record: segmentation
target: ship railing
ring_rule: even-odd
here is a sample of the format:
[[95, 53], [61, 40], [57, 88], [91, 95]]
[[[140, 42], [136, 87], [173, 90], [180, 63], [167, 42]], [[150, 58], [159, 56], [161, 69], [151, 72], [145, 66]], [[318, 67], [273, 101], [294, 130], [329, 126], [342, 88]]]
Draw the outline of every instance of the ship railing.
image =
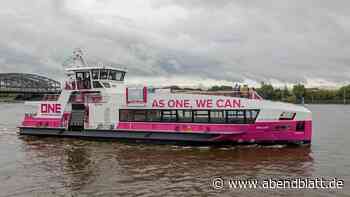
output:
[[37, 113], [35, 112], [26, 112], [25, 115], [26, 118], [31, 118], [37, 116]]
[[236, 91], [211, 91], [193, 90], [173, 90], [170, 92], [174, 93], [178, 93], [195, 94], [208, 95], [219, 96], [223, 96], [234, 97], [251, 99], [258, 100], [263, 100], [263, 97], [260, 95], [254, 90], [250, 90], [244, 91], [246, 90]]

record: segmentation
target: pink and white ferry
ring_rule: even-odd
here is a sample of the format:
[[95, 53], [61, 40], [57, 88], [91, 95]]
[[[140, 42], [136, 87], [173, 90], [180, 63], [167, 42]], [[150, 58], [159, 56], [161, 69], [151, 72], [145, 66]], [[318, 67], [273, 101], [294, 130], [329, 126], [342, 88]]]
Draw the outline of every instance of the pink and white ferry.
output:
[[126, 69], [105, 66], [101, 65], [93, 66], [88, 66], [84, 60], [81, 51], [76, 51], [73, 56], [73, 62], [65, 70], [67, 77], [63, 84], [62, 91], [57, 100], [51, 101], [44, 101], [37, 103], [37, 112], [26, 114], [18, 132], [22, 135], [76, 137], [104, 138], [188, 143], [211, 144], [310, 144], [312, 135], [312, 120], [311, 113], [306, 107], [286, 103], [263, 100], [256, 92], [250, 91], [244, 95], [233, 94], [224, 96], [193, 92], [174, 92], [164, 89], [157, 89], [144, 87], [128, 86], [124, 84]]

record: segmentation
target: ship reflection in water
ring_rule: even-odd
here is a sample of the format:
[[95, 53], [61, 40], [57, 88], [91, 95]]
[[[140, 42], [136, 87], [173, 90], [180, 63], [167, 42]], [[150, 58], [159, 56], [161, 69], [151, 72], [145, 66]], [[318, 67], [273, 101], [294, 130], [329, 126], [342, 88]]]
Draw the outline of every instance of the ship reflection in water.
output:
[[240, 177], [244, 178], [284, 177], [288, 176], [307, 177], [312, 176], [313, 168], [313, 160], [310, 155], [311, 151], [309, 147], [258, 146], [230, 147], [190, 147], [165, 145], [122, 143], [114, 141], [88, 141], [72, 139], [42, 138], [32, 137], [22, 137], [24, 151], [28, 161], [27, 166], [30, 171], [37, 174], [45, 174], [47, 182], [43, 183], [48, 187], [41, 186], [45, 194], [45, 189], [54, 184], [58, 194], [84, 194], [88, 195], [109, 194], [117, 195], [136, 194], [150, 194], [155, 193], [161, 196], [168, 195], [199, 195], [205, 193], [218, 193], [210, 188], [210, 180], [215, 177]]

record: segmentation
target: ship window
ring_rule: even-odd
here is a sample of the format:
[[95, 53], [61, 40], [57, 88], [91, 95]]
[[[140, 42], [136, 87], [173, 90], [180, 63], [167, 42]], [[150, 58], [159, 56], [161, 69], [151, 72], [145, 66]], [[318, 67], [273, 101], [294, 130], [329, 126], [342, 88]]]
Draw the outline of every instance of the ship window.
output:
[[207, 110], [196, 110], [194, 111], [193, 112], [193, 121], [196, 122], [204, 123], [205, 122], [209, 122], [209, 111]]
[[[123, 81], [125, 76], [125, 72], [120, 72], [120, 81]], [[117, 78], [118, 78], [118, 77], [117, 76]]]
[[120, 110], [120, 111], [120, 121], [137, 121], [160, 122], [172, 122], [187, 123], [191, 122], [200, 123], [216, 123], [239, 124], [250, 124], [254, 123], [259, 113], [259, 110], [190, 110], [186, 109], [176, 110], [169, 110], [147, 109], [142, 110], [140, 109]]
[[92, 79], [97, 80], [99, 79], [99, 70], [92, 70]]
[[113, 70], [110, 70], [108, 79], [111, 80], [118, 80], [116, 79], [117, 71]]
[[145, 113], [148, 111], [144, 110], [120, 110], [120, 121], [125, 121], [129, 122], [136, 121], [146, 121], [147, 114]]
[[225, 123], [226, 119], [225, 118], [225, 111], [223, 110], [213, 110], [211, 111], [210, 112], [210, 122], [215, 123]]
[[297, 121], [296, 127], [296, 131], [305, 131], [305, 121]]
[[106, 69], [101, 69], [100, 72], [100, 79], [105, 80], [107, 79], [108, 74], [108, 70]]
[[117, 72], [116, 75], [116, 80], [121, 81], [123, 81], [125, 73], [126, 72]]
[[120, 121], [133, 121], [134, 117], [133, 116], [134, 112], [133, 114], [133, 110], [120, 110]]
[[78, 88], [79, 89], [89, 89], [91, 88], [90, 73], [91, 72], [78, 72], [76, 73], [76, 77]]
[[177, 110], [162, 110], [162, 121], [171, 122], [173, 122], [177, 121]]
[[178, 110], [178, 121], [181, 122], [192, 122], [192, 110]]
[[110, 84], [106, 82], [103, 82], [103, 86], [106, 88], [110, 88]]
[[110, 70], [109, 73], [108, 80], [123, 81], [125, 73], [126, 72], [123, 72], [115, 70]]
[[227, 110], [226, 113], [227, 121], [228, 123], [243, 124], [245, 123], [245, 110]]
[[134, 110], [134, 121], [146, 121], [146, 110]]
[[93, 81], [93, 87], [96, 88], [103, 88], [103, 87], [99, 81]]
[[161, 121], [161, 111], [159, 110], [148, 110], [147, 113], [147, 121], [155, 122], [156, 121]]
[[77, 71], [76, 76], [77, 81], [79, 81], [83, 80], [83, 72], [78, 72]]
[[90, 89], [91, 87], [91, 81], [90, 72], [85, 72], [84, 81], [84, 85], [86, 89]]
[[144, 103], [145, 101], [145, 99], [144, 88], [126, 88], [127, 99], [127, 103]]
[[90, 79], [90, 72], [85, 72], [84, 75], [85, 73], [85, 78], [88, 79]]
[[295, 112], [285, 112], [281, 113], [281, 114], [279, 118], [279, 120], [293, 120], [296, 114]]
[[258, 115], [259, 111], [260, 110], [247, 110], [246, 113], [246, 120], [248, 124], [250, 123], [254, 123]]

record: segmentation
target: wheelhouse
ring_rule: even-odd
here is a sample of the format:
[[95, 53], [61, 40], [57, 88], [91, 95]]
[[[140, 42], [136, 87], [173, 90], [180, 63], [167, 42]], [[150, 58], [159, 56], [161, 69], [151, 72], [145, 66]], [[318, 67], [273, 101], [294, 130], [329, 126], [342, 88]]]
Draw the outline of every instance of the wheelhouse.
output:
[[82, 90], [110, 88], [115, 84], [119, 83], [123, 83], [125, 78], [126, 70], [122, 69], [111, 68], [107, 68], [103, 67], [104, 68], [93, 67], [89, 68], [85, 67], [80, 67], [82, 68], [77, 68], [67, 69], [67, 74], [69, 79], [66, 83], [65, 89], [76, 90]]

